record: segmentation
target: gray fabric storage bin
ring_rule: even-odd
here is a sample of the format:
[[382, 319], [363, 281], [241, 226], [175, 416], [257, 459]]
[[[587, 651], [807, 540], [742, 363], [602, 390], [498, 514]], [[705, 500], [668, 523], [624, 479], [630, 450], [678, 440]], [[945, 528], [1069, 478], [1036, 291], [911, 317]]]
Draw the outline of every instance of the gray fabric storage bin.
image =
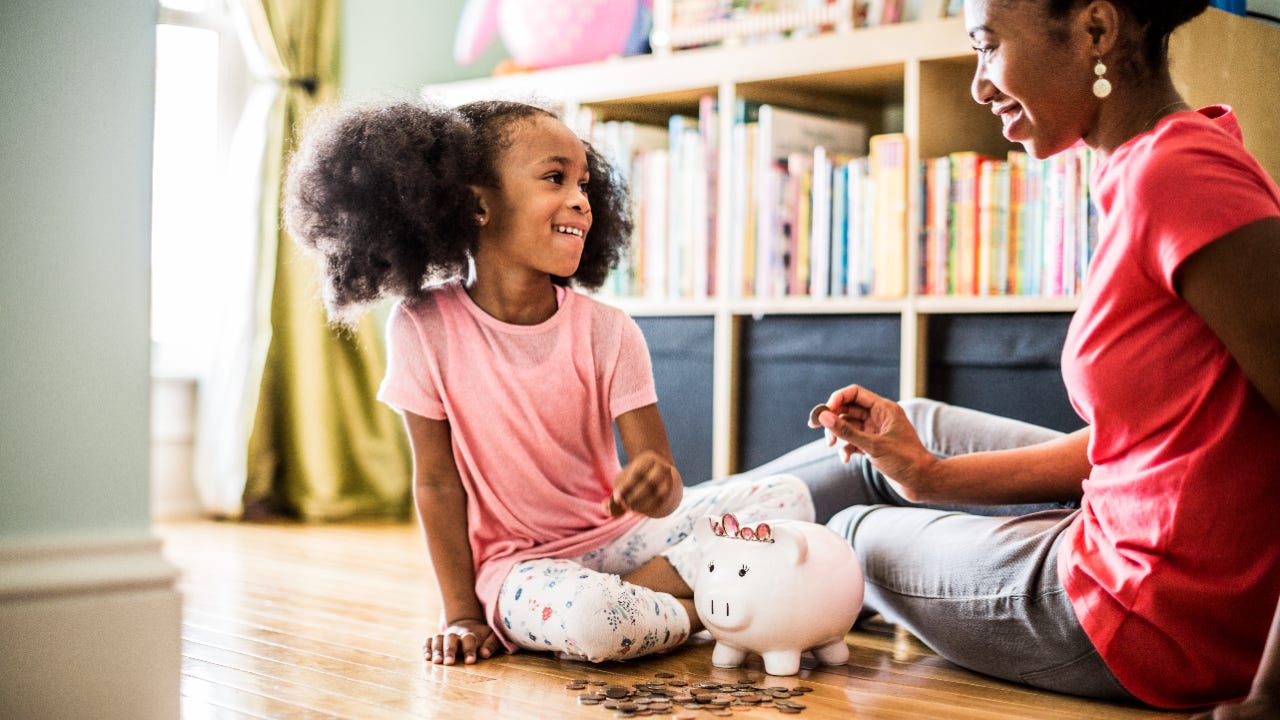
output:
[[710, 478], [712, 470], [712, 420], [714, 322], [711, 316], [674, 317], [640, 317], [634, 318], [645, 335], [653, 365], [659, 406], [669, 437], [676, 466], [687, 486]]
[[1060, 357], [1071, 315], [1064, 313], [1008, 314], [938, 315], [929, 318], [927, 395], [932, 398], [1065, 431], [1075, 430], [1085, 426], [1070, 404], [1061, 375]]
[[901, 322], [898, 315], [812, 315], [804, 316], [771, 316], [744, 320], [741, 353], [738, 466], [742, 470], [753, 468], [822, 435], [806, 425], [808, 413], [815, 404], [825, 401], [833, 390], [855, 382], [894, 400], [898, 395]]

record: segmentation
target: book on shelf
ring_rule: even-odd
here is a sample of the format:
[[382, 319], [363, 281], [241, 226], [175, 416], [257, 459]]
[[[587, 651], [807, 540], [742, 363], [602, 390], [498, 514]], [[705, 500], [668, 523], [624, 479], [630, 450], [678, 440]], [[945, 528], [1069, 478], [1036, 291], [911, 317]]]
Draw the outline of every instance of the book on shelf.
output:
[[[723, 291], [731, 297], [902, 297], [906, 292], [907, 145], [903, 133], [890, 133], [868, 137], [866, 127], [859, 122], [764, 104], [741, 102], [733, 108], [734, 118], [728, 139], [727, 217], [721, 217], [717, 207], [719, 157], [718, 110], [713, 98], [698, 104], [698, 115], [671, 115], [665, 128], [628, 122], [598, 121], [591, 125], [590, 139], [630, 183], [635, 226], [630, 252], [601, 292], [657, 300], [704, 299]], [[727, 256], [727, 287], [719, 288], [717, 274], [721, 252]], [[723, 223], [725, 246], [720, 248], [718, 233]]]
[[846, 226], [847, 210], [848, 164], [833, 158], [832, 165], [830, 196], [830, 251], [827, 286], [829, 294], [835, 298], [847, 294], [848, 231]]
[[834, 169], [825, 147], [819, 144], [813, 149], [811, 178], [809, 183], [810, 195], [809, 232], [810, 246], [808, 268], [808, 294], [818, 298], [830, 295], [830, 275], [831, 259], [833, 254], [831, 224], [833, 197], [831, 190]]
[[906, 136], [902, 133], [888, 133], [874, 136], [869, 141], [869, 166], [876, 199], [874, 208], [873, 261], [875, 266], [873, 294], [880, 297], [900, 297], [906, 294], [906, 217], [907, 207]]
[[921, 161], [921, 188], [919, 206], [922, 214], [920, 222], [920, 260], [918, 292], [925, 295], [946, 295], [955, 293], [955, 287], [950, 284], [951, 277], [946, 271], [950, 264], [949, 258], [952, 248], [950, 215], [952, 206], [951, 156], [943, 156]]
[[[730, 190], [732, 211], [741, 215], [730, 219], [730, 253], [733, 260], [731, 286], [743, 295], [763, 298], [814, 294], [814, 285], [821, 295], [829, 292], [832, 201], [831, 186], [835, 158], [864, 154], [867, 140], [866, 126], [858, 122], [763, 104], [741, 104], [737, 110], [735, 126], [742, 139], [733, 146], [734, 152], [751, 153], [730, 159], [733, 167], [749, 168], [750, 181], [736, 183]], [[814, 246], [815, 231], [821, 246]], [[746, 261], [749, 256], [753, 262], [749, 268]]]
[[1093, 153], [1081, 145], [1040, 161], [1020, 151], [1011, 151], [1006, 158], [988, 157], [969, 150], [920, 161], [921, 228], [918, 236], [920, 264], [917, 288], [922, 295], [982, 295], [1071, 296], [1078, 294], [1097, 238], [1096, 213], [1086, 184], [1094, 162]]
[[811, 231], [813, 160], [811, 153], [797, 152], [788, 156], [786, 168], [787, 176], [787, 188], [783, 221], [783, 234], [787, 238], [786, 263], [786, 286], [788, 295], [808, 295], [811, 270]]
[[[704, 46], [709, 44], [759, 42], [852, 28], [857, 20], [866, 17], [866, 0], [667, 0], [654, 6], [654, 30], [651, 34], [651, 43], [656, 51]], [[904, 0], [887, 0], [900, 5]]]
[[706, 295], [713, 296], [717, 294], [718, 267], [717, 262], [719, 213], [718, 202], [720, 140], [719, 135], [719, 111], [717, 99], [709, 94], [700, 97], [698, 121], [703, 157], [704, 176], [703, 181], [707, 211], [705, 215], [705, 230], [706, 246], [703, 251], [706, 268]]
[[873, 293], [875, 270], [873, 241], [876, 216], [876, 196], [874, 180], [870, 171], [869, 158], [865, 156], [851, 159], [845, 165], [846, 182], [845, 213], [846, 246], [845, 294], [854, 297], [867, 296]]
[[730, 155], [728, 238], [730, 296], [735, 297], [751, 296], [754, 292], [756, 265], [756, 243], [745, 238], [755, 238], [755, 227], [756, 213], [752, 211], [756, 192], [756, 176], [752, 169], [756, 131], [756, 124], [740, 122], [733, 125], [729, 151]]
[[947, 7], [950, 0], [908, 0], [904, 12], [904, 20], [932, 20], [947, 17]]
[[610, 161], [629, 186], [634, 226], [629, 253], [599, 292], [603, 294], [639, 297], [655, 300], [704, 299], [716, 293], [716, 262], [718, 145], [715, 99], [708, 96], [700, 100], [697, 115], [670, 115], [666, 127], [619, 121], [594, 122], [587, 137]]
[[[669, 154], [667, 258], [668, 277], [666, 283], [669, 298], [698, 298], [696, 277], [699, 267], [699, 259], [706, 245], [702, 227], [696, 222], [697, 218], [706, 217], [705, 194], [697, 191], [703, 168], [703, 154], [701, 148], [701, 138], [696, 119], [682, 115], [672, 115], [669, 119]], [[705, 297], [705, 282], [702, 287]]]
[[[585, 115], [579, 112], [580, 134], [608, 161], [612, 169], [627, 185], [632, 203], [633, 236], [629, 251], [600, 289], [600, 294], [626, 296], [647, 296], [656, 291], [654, 283], [660, 281], [652, 272], [655, 264], [665, 265], [665, 248], [656, 249], [656, 243], [665, 243], [668, 131], [665, 127], [622, 121], [604, 121], [594, 117], [589, 123], [585, 123]], [[664, 219], [661, 228], [654, 219], [658, 213]]]
[[641, 188], [643, 195], [640, 212], [641, 222], [638, 233], [633, 232], [633, 247], [637, 247], [643, 274], [641, 285], [623, 294], [641, 296], [649, 299], [660, 300], [668, 297], [668, 241], [669, 221], [668, 214], [669, 154], [666, 149], [658, 149], [646, 153], [638, 159], [639, 170], [636, 187]]

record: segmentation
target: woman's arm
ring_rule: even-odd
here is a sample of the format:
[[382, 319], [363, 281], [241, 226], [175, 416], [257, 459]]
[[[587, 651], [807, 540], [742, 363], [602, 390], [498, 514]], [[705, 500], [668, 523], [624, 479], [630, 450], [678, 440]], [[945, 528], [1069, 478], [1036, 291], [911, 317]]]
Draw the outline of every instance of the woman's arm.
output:
[[832, 433], [831, 444], [838, 438], [849, 444], [840, 449], [846, 462], [855, 453], [865, 454], [873, 465], [899, 486], [899, 491], [908, 501], [986, 504], [1014, 504], [1063, 501], [1081, 498], [1083, 481], [1092, 470], [1087, 455], [1090, 432], [1088, 428], [1042, 443], [1015, 449], [974, 453], [939, 459], [924, 446], [900, 405], [853, 384], [832, 394], [827, 404], [831, 411], [822, 412], [818, 422]]
[[466, 496], [452, 453], [448, 421], [432, 420], [405, 411], [404, 416], [412, 447], [414, 463], [414, 499], [440, 592], [447, 629], [426, 639], [423, 655], [427, 661], [439, 664], [453, 665], [460, 653], [466, 664], [474, 663], [478, 657], [487, 659], [499, 649], [499, 640], [488, 625], [483, 607], [476, 594], [472, 552], [469, 545]]
[[682, 498], [683, 483], [674, 463], [666, 430], [657, 405], [653, 404], [620, 415], [616, 420], [623, 447], [629, 461], [616, 478], [609, 504], [611, 514], [618, 515], [629, 509], [651, 517], [663, 517], [676, 510]]
[[1187, 258], [1174, 274], [1175, 288], [1224, 343], [1251, 383], [1262, 395], [1276, 413], [1280, 414], [1280, 218], [1272, 217], [1249, 224], [1210, 243]]
[[[1280, 218], [1269, 218], [1245, 226], [1207, 245], [1189, 257], [1175, 272], [1175, 286], [1181, 295], [1220, 338], [1252, 384], [1280, 415]], [[1239, 703], [1220, 706], [1215, 711], [1197, 717], [1218, 720], [1250, 720], [1280, 716], [1280, 608], [1278, 604], [1261, 662], [1248, 697]]]

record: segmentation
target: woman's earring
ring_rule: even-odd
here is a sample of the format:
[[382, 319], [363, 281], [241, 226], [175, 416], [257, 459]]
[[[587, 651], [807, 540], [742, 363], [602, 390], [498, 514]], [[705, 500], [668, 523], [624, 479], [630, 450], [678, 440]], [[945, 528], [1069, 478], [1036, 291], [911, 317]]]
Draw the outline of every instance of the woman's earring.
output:
[[483, 226], [487, 224], [488, 219], [487, 214], [483, 213], [476, 213], [476, 221], [478, 225]]
[[1092, 92], [1098, 98], [1106, 98], [1111, 92], [1112, 88], [1110, 82], [1104, 77], [1107, 69], [1099, 54], [1094, 69], [1096, 78], [1092, 86]]

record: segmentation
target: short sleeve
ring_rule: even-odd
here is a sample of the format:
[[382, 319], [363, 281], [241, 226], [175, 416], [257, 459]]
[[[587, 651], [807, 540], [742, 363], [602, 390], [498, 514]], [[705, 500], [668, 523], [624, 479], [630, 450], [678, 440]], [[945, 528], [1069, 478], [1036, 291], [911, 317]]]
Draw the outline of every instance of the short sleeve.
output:
[[634, 410], [657, 402], [650, 355], [642, 331], [632, 318], [620, 313], [618, 353], [610, 386], [610, 411], [613, 418]]
[[387, 369], [378, 393], [378, 399], [399, 412], [408, 411], [426, 418], [440, 420], [446, 419], [445, 409], [438, 390], [439, 383], [434, 380], [439, 377], [419, 318], [402, 301], [394, 306], [387, 320]]
[[1238, 141], [1216, 128], [1193, 125], [1188, 128], [1169, 128], [1167, 141], [1173, 146], [1168, 152], [1152, 153], [1133, 179], [1134, 209], [1142, 209], [1143, 236], [1149, 239], [1145, 260], [1152, 275], [1165, 287], [1172, 290], [1174, 273], [1188, 257], [1215, 240], [1254, 221], [1277, 214], [1277, 202], [1268, 178]]

